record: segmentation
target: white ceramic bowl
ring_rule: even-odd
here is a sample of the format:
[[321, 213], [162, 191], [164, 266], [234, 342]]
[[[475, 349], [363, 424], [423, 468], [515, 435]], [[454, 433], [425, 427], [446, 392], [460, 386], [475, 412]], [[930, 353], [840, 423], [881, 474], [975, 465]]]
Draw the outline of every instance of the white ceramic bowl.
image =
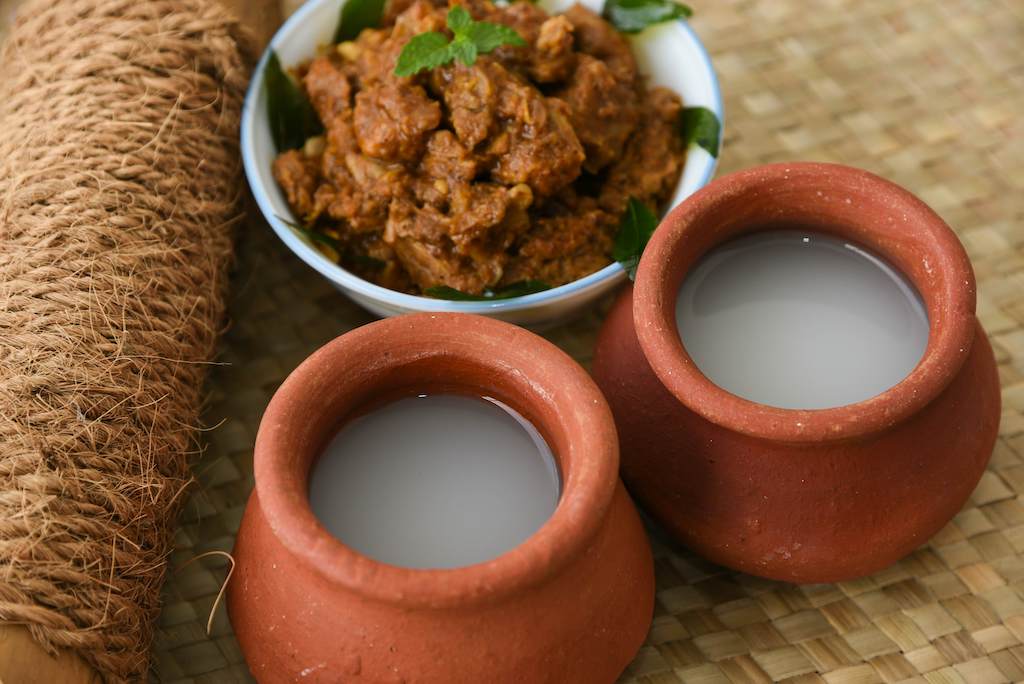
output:
[[[272, 162], [276, 155], [267, 118], [263, 75], [270, 49], [276, 50], [282, 64], [289, 68], [314, 56], [317, 46], [331, 42], [344, 0], [309, 0], [281, 26], [257, 66], [244, 105], [241, 129], [241, 146], [246, 175], [261, 211], [278, 236], [297, 255], [360, 305], [381, 317], [421, 311], [450, 311], [483, 314], [520, 324], [541, 326], [565, 319], [626, 279], [624, 270], [617, 262], [576, 281], [542, 292], [503, 300], [471, 302], [443, 300], [406, 294], [378, 286], [351, 273], [324, 257], [307, 239], [280, 219], [295, 219], [272, 174]], [[663, 85], [679, 93], [687, 106], [705, 106], [724, 119], [718, 83], [709, 56], [693, 31], [684, 21], [656, 25], [630, 38], [642, 73], [655, 85]], [[711, 180], [717, 161], [704, 150], [691, 145], [682, 176], [669, 205], [674, 206]], [[551, 13], [563, 11], [573, 4], [573, 0], [542, 0], [539, 4]], [[601, 0], [583, 0], [582, 4], [600, 12]]]

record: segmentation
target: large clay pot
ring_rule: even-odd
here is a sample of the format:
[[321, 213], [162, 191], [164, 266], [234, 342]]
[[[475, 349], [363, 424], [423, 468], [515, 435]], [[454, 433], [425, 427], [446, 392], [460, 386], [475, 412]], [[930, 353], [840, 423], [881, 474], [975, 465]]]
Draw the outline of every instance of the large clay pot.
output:
[[[255, 446], [255, 489], [244, 514], [234, 553], [237, 567], [227, 593], [231, 619], [250, 670], [262, 682], [395, 682], [458, 683], [613, 682], [635, 654], [646, 635], [653, 609], [654, 581], [651, 551], [636, 511], [619, 479], [617, 440], [610, 409], [589, 376], [563, 352], [534, 334], [499, 321], [458, 314], [418, 314], [375, 322], [332, 341], [300, 365], [277, 391], [263, 418]], [[489, 562], [448, 570], [407, 569], [381, 563], [359, 554], [328, 533], [310, 510], [306, 490], [311, 465], [347, 416], [378, 399], [411, 390], [417, 392], [452, 391], [491, 396], [513, 407], [537, 426], [555, 453], [562, 477], [561, 499], [552, 517], [526, 542]]]
[[[797, 582], [837, 581], [864, 575], [889, 565], [927, 540], [956, 514], [979, 480], [994, 446], [1000, 412], [998, 379], [991, 347], [975, 317], [975, 282], [969, 260], [952, 231], [934, 212], [904, 189], [866, 172], [832, 164], [794, 163], [760, 167], [723, 177], [699, 191], [666, 217], [649, 244], [640, 263], [635, 287], [621, 296], [602, 327], [592, 369], [613, 410], [621, 440], [623, 477], [632, 494], [683, 543], [715, 562], [756, 575]], [[705, 252], [734, 236], [782, 224], [808, 227], [857, 242], [888, 259], [912, 281], [924, 300], [930, 323], [929, 344], [919, 364], [908, 377], [884, 393], [856, 404], [821, 410], [785, 410], [748, 401], [718, 388], [697, 369], [682, 345], [675, 323], [675, 297], [689, 269]]]

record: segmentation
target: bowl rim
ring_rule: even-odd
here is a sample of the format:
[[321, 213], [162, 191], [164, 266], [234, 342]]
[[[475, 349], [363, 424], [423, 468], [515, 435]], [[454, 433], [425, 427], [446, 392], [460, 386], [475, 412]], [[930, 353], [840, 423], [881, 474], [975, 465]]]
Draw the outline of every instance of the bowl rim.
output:
[[[243, 105], [240, 131], [241, 155], [249, 187], [264, 218], [281, 240], [303, 261], [333, 283], [369, 299], [413, 311], [445, 311], [490, 314], [530, 309], [573, 297], [611, 282], [625, 280], [626, 274], [620, 263], [614, 262], [580, 279], [536, 293], [492, 301], [457, 301], [407, 294], [377, 285], [354, 274], [329, 260], [299, 237], [276, 213], [268, 193], [260, 179], [255, 149], [256, 102], [263, 88], [263, 75], [270, 54], [287, 35], [324, 4], [339, 0], [309, 0], [291, 15], [274, 34], [264, 50], [253, 72]], [[701, 68], [708, 76], [712, 90], [712, 103], [709, 107], [718, 117], [720, 124], [718, 145], [720, 150], [725, 124], [723, 102], [719, 82], [708, 51], [685, 19], [673, 23], [682, 29], [693, 43], [701, 59]], [[717, 157], [707, 155], [706, 169], [694, 192], [707, 185], [713, 177], [718, 161]]]
[[[279, 387], [261, 419], [254, 450], [255, 497], [274, 536], [294, 560], [331, 583], [368, 598], [406, 606], [440, 607], [494, 602], [543, 583], [580, 557], [605, 523], [618, 487], [619, 450], [611, 409], [589, 374], [557, 346], [520, 327], [487, 317], [448, 312], [423, 312], [379, 320], [333, 339], [304, 360]], [[551, 443], [560, 472], [561, 490], [557, 506], [546, 522], [525, 541], [490, 560], [455, 568], [425, 569], [396, 566], [365, 556], [334, 536], [318, 521], [309, 503], [308, 484], [316, 458], [341, 423], [378, 390], [411, 386], [419, 389], [457, 386], [495, 396], [529, 418]]]
[[[869, 437], [911, 417], [938, 396], [954, 378], [970, 353], [975, 333], [976, 282], [969, 257], [951, 228], [926, 204], [904, 188], [867, 171], [839, 164], [811, 162], [783, 162], [751, 168], [723, 176], [690, 196], [664, 219], [640, 261], [634, 293], [633, 314], [637, 337], [650, 366], [669, 392], [693, 412], [732, 431], [761, 439], [799, 443], [817, 443]], [[880, 394], [855, 403], [825, 409], [787, 409], [754, 402], [724, 390], [705, 376], [688, 355], [675, 326], [676, 295], [688, 270], [705, 253], [734, 236], [748, 232], [741, 227], [797, 219], [784, 214], [764, 218], [745, 214], [729, 229], [719, 215], [730, 207], [743, 207], [752, 198], [786, 194], [813, 190], [816, 195], [809, 208], [791, 210], [824, 231], [861, 244], [887, 260], [912, 283], [923, 299], [929, 320], [929, 337], [925, 351], [915, 368], [904, 378]], [[886, 232], [892, 226], [862, 215], [865, 204], [878, 208], [890, 218], [897, 216], [916, 233]], [[704, 250], [695, 245], [694, 232], [710, 226], [729, 234], [715, 237]], [[845, 202], [837, 201], [844, 191], [849, 193]], [[700, 254], [682, 256], [687, 248]], [[914, 273], [900, 263], [914, 265]], [[849, 195], [859, 199], [851, 205]]]

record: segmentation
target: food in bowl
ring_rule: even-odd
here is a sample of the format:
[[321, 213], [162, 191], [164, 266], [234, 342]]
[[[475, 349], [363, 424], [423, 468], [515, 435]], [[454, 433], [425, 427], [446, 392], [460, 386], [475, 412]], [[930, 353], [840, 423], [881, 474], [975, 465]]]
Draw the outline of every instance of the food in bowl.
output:
[[[581, 278], [610, 264], [619, 224], [631, 198], [655, 210], [671, 196], [685, 164], [686, 144], [680, 128], [682, 101], [673, 91], [644, 84], [628, 42], [609, 22], [579, 5], [556, 17], [526, 1], [498, 7], [487, 0], [454, 3], [450, 9], [425, 1], [393, 1], [378, 28], [369, 28], [295, 70], [324, 132], [281, 154], [274, 161], [274, 174], [291, 207], [327, 255], [361, 277], [391, 289], [414, 294], [456, 290], [470, 295], [556, 286]], [[458, 44], [460, 23], [452, 29], [455, 12], [468, 14], [465, 34], [480, 24], [510, 28], [519, 40], [472, 48], [474, 59], [456, 59], [404, 76], [394, 73], [409, 42], [431, 32]]]

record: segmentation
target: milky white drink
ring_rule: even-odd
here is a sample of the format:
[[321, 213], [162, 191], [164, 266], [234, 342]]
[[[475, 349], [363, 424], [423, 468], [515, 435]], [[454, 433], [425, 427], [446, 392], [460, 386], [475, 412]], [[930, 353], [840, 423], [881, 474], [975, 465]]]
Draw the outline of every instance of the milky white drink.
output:
[[452, 568], [487, 561], [517, 546], [538, 530], [556, 509], [560, 487], [557, 466], [548, 445], [532, 424], [498, 401], [454, 395], [422, 395], [396, 401], [347, 423], [328, 445], [311, 473], [309, 496], [313, 512], [333, 535], [359, 552], [384, 563], [415, 568]]
[[908, 281], [883, 259], [855, 245], [818, 233], [779, 230], [743, 236], [713, 249], [687, 276], [677, 298], [676, 321], [685, 348], [703, 374], [720, 387], [746, 399], [781, 408], [816, 409], [843, 406], [873, 397], [898, 383], [912, 371], [923, 355], [928, 339], [928, 317], [918, 294]]

